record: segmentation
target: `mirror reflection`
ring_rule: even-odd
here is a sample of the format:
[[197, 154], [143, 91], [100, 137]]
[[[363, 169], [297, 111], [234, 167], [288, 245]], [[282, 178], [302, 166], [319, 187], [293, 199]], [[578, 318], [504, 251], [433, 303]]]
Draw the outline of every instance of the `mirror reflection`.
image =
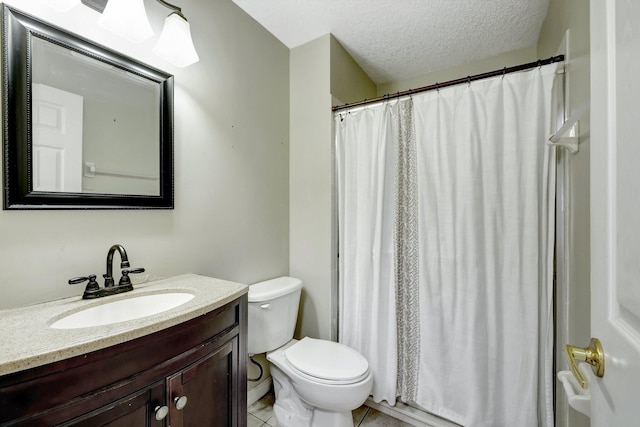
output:
[[173, 76], [68, 32], [4, 4], [2, 8], [3, 37], [2, 42], [3, 68], [2, 72], [3, 92], [4, 209], [174, 209], [173, 166]]
[[32, 124], [33, 136], [32, 185], [34, 191], [148, 195], [156, 196], [160, 194], [159, 175], [160, 89], [157, 83], [34, 36], [32, 40]]

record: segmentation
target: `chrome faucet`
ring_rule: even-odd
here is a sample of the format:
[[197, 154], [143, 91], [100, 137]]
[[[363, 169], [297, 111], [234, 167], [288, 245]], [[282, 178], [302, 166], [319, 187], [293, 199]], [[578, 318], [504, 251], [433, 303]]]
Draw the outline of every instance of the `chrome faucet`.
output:
[[[140, 273], [144, 272], [145, 268], [129, 269], [130, 265], [126, 251], [122, 245], [116, 244], [110, 247], [107, 255], [106, 268], [106, 272], [103, 276], [105, 280], [103, 289], [101, 288], [95, 279], [97, 277], [93, 274], [86, 277], [79, 277], [68, 280], [68, 284], [74, 284], [81, 283], [88, 280], [89, 282], [83, 294], [83, 299], [92, 299], [133, 290], [133, 286], [129, 278], [129, 274]], [[113, 256], [117, 250], [120, 255], [121, 261], [122, 275], [117, 286], [115, 285], [113, 277]]]

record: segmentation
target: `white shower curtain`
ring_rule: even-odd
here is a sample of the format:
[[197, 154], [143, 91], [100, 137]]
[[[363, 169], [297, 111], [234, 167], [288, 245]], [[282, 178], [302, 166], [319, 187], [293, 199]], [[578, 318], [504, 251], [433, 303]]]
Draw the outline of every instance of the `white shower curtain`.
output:
[[552, 318], [553, 246], [555, 183], [555, 150], [544, 143], [552, 129], [552, 97], [557, 65], [549, 65], [526, 71], [416, 95], [411, 98], [336, 114], [336, 153], [339, 201], [340, 281], [339, 340], [361, 352], [368, 359], [374, 375], [373, 400], [395, 404], [396, 398], [417, 403], [428, 411], [467, 427], [548, 427], [553, 425]]

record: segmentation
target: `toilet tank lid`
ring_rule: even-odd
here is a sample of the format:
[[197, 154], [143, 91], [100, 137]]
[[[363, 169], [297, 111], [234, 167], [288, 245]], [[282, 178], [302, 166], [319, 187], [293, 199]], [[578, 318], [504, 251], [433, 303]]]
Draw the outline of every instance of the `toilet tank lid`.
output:
[[289, 277], [279, 277], [277, 278], [256, 283], [249, 286], [248, 298], [248, 302], [260, 302], [272, 300], [279, 297], [296, 291], [302, 288], [302, 283], [300, 279]]

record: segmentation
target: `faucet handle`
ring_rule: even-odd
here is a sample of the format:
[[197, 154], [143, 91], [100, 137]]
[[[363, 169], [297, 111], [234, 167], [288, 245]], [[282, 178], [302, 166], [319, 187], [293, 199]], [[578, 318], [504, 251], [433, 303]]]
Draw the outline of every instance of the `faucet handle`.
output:
[[85, 289], [85, 293], [87, 292], [91, 292], [99, 290], [99, 285], [97, 281], [96, 280], [96, 275], [92, 274], [86, 277], [78, 277], [70, 279], [69, 279], [68, 283], [71, 285], [81, 283], [85, 281], [89, 281]]
[[119, 286], [128, 286], [132, 284], [128, 275], [131, 274], [136, 274], [145, 272], [145, 268], [136, 268], [134, 269], [126, 269], [122, 270], [122, 276], [119, 281]]

